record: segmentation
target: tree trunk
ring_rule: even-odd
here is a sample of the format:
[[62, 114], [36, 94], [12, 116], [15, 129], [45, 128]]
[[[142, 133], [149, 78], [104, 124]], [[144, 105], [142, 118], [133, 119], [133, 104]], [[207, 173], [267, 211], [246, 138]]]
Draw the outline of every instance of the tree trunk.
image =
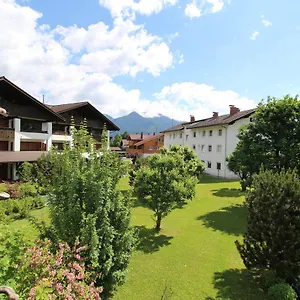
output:
[[161, 214], [158, 214], [156, 220], [156, 228], [154, 228], [158, 231], [160, 231], [161, 227], [161, 222], [162, 218]]

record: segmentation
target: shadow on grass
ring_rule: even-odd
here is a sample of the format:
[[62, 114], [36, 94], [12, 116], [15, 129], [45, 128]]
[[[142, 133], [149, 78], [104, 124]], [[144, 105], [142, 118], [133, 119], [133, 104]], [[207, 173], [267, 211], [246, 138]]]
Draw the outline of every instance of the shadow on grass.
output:
[[245, 195], [245, 191], [244, 193], [241, 189], [237, 189], [221, 188], [223, 189], [216, 190], [212, 190], [214, 196], [221, 197], [240, 197]]
[[199, 183], [202, 184], [218, 183], [227, 182], [235, 182], [238, 180], [234, 179], [230, 179], [214, 177], [206, 174], [203, 174], [200, 179]]
[[[268, 298], [259, 285], [255, 278], [254, 274], [245, 269], [244, 270], [234, 269], [230, 269], [223, 272], [218, 272], [214, 274], [214, 288], [218, 291], [216, 299], [239, 300], [263, 300]], [[207, 296], [206, 300], [210, 300], [215, 299]]]
[[162, 247], [167, 246], [171, 244], [170, 241], [173, 237], [171, 236], [162, 235], [154, 229], [150, 229], [145, 227], [146, 226], [135, 226], [134, 228], [136, 232], [137, 239], [138, 239], [136, 247], [136, 250], [141, 251], [145, 253], [153, 253], [157, 251]]
[[244, 233], [245, 231], [247, 212], [245, 205], [235, 205], [233, 206], [225, 207], [220, 209], [220, 210], [208, 213], [208, 214], [197, 217], [197, 220], [203, 221], [204, 226], [209, 227], [207, 228], [212, 228], [216, 231], [222, 231], [228, 234], [238, 236]]

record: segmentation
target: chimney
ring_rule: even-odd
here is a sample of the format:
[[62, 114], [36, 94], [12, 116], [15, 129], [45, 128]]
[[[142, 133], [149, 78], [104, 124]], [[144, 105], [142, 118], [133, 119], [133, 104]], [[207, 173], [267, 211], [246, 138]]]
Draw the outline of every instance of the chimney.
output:
[[230, 109], [230, 116], [231, 116], [241, 111], [240, 110], [240, 109], [236, 107], [233, 105], [229, 105]]
[[195, 116], [194, 115], [190, 115], [190, 122], [195, 122]]
[[141, 132], [141, 140], [143, 140], [143, 132]]
[[216, 118], [218, 118], [218, 112], [213, 112], [213, 116], [214, 120]]

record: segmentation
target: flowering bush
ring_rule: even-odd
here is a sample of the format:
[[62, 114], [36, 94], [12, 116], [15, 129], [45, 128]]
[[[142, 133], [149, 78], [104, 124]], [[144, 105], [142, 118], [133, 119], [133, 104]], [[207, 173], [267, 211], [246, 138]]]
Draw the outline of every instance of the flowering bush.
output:
[[19, 276], [16, 289], [20, 296], [26, 299], [41, 299], [47, 295], [48, 299], [99, 299], [103, 289], [94, 286], [94, 281], [91, 277], [89, 272], [85, 269], [84, 260], [81, 255], [81, 251], [86, 251], [88, 247], [79, 247], [79, 242], [77, 241], [72, 249], [66, 244], [59, 244], [59, 250], [53, 255], [50, 250], [51, 244], [49, 240], [44, 241], [37, 241], [35, 245], [27, 250], [22, 259], [22, 264], [13, 266], [18, 270], [17, 273]]

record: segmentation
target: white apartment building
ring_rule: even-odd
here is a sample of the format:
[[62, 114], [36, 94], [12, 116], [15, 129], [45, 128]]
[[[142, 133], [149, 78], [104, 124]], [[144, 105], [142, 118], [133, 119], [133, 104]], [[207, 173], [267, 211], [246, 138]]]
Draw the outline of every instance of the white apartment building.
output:
[[218, 112], [214, 112], [212, 117], [207, 119], [197, 120], [192, 116], [190, 122], [181, 124], [168, 129], [164, 131], [165, 136], [164, 141], [165, 147], [170, 148], [171, 145], [175, 145], [188, 146], [195, 151], [200, 160], [204, 163], [206, 168], [205, 172], [210, 175], [214, 176], [218, 176], [226, 178], [236, 178], [236, 175], [228, 170], [227, 166], [226, 159], [234, 150], [238, 142], [238, 137], [239, 129], [244, 125], [250, 124], [252, 115], [255, 111], [255, 109], [241, 111], [231, 104], [229, 114], [219, 116]]

